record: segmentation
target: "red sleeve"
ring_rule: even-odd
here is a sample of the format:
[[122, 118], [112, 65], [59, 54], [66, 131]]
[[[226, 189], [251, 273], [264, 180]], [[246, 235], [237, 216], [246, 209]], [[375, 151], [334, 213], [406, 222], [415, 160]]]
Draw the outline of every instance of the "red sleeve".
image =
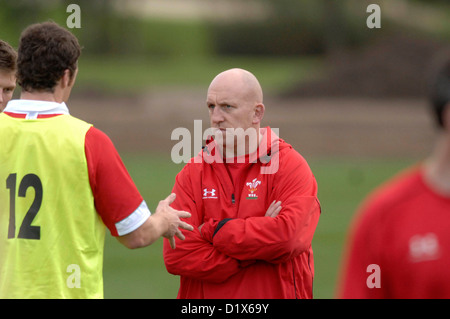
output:
[[317, 197], [317, 187], [315, 179], [305, 160], [294, 150], [290, 150], [281, 163], [280, 157], [280, 167], [274, 179], [274, 188], [270, 196], [269, 203], [275, 200], [282, 202], [282, 209], [277, 217], [252, 217], [245, 219], [234, 219], [230, 220], [217, 229], [212, 241], [215, 248], [228, 256], [241, 260], [263, 260], [274, 263], [284, 262], [297, 256], [310, 248], [313, 236], [320, 214], [320, 207]]
[[[176, 249], [171, 249], [167, 240], [164, 240], [164, 259], [166, 267], [169, 273], [212, 282], [222, 282], [240, 270], [240, 265], [238, 261], [219, 252], [207, 241], [201, 237], [198, 227], [203, 221], [202, 213], [195, 202], [201, 202], [201, 197], [197, 198], [192, 190], [192, 183], [189, 174], [189, 169], [191, 165], [196, 165], [201, 166], [201, 164], [188, 164], [177, 176], [173, 191], [177, 197], [171, 206], [176, 209], [190, 212], [192, 217], [185, 221], [194, 226], [194, 231], [182, 231], [185, 236], [185, 241], [176, 240]], [[200, 192], [200, 187], [197, 187]]]
[[92, 126], [86, 134], [85, 145], [85, 150], [89, 174], [90, 183], [94, 198], [95, 206], [97, 211], [113, 236], [119, 236], [115, 224], [124, 219], [134, 212], [144, 200], [137, 189], [112, 142], [106, 134]]

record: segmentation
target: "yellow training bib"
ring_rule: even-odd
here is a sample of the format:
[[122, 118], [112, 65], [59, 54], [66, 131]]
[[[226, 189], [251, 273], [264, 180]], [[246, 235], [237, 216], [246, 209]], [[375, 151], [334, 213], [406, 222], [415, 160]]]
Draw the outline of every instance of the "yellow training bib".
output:
[[67, 114], [45, 119], [16, 119], [0, 113], [0, 298], [103, 298], [103, 279], [102, 274], [105, 227], [100, 217], [96, 212], [92, 193], [89, 182], [87, 163], [84, 149], [86, 132], [92, 126]]

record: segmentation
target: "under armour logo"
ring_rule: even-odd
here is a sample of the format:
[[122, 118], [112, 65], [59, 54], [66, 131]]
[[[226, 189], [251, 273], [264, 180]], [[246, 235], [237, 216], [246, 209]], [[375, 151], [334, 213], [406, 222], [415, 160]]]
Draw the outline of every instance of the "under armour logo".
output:
[[203, 199], [217, 199], [217, 197], [215, 193], [216, 193], [216, 191], [213, 187], [210, 191], [206, 188], [204, 188], [203, 191]]

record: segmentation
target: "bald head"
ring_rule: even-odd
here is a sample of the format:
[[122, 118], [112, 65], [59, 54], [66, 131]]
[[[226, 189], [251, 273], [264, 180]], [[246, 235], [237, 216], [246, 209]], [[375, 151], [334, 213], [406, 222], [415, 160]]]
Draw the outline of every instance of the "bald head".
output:
[[[259, 131], [260, 127], [260, 123], [264, 115], [263, 93], [260, 85], [254, 74], [242, 69], [235, 68], [223, 72], [217, 75], [210, 84], [208, 91], [206, 103], [209, 111], [211, 126], [213, 128], [219, 129], [222, 135], [218, 135], [216, 141], [222, 145], [222, 154], [227, 154], [231, 150], [234, 155], [241, 154], [249, 154], [250, 151], [254, 151], [259, 143], [261, 137]], [[230, 145], [227, 141], [230, 137], [234, 142]], [[240, 151], [237, 147], [243, 147]]]
[[[256, 141], [259, 141], [259, 132], [261, 120], [263, 119], [265, 108], [263, 102], [263, 95], [261, 87], [255, 76], [251, 73], [243, 69], [235, 68], [223, 72], [217, 75], [211, 83], [208, 89], [207, 99], [206, 103], [209, 110], [210, 120], [212, 128], [216, 128], [222, 131], [223, 136], [234, 136], [235, 144], [226, 146], [225, 139], [222, 139], [222, 144], [227, 147], [234, 147], [234, 154], [238, 153], [236, 149], [237, 145], [249, 145], [245, 142], [248, 138], [245, 134], [241, 136], [242, 130], [248, 132], [249, 127], [253, 129]], [[242, 129], [226, 133], [227, 129]]]
[[254, 103], [263, 103], [263, 94], [262, 89], [259, 82], [255, 76], [250, 72], [246, 70], [238, 68], [234, 68], [225, 71], [217, 75], [213, 80], [209, 88], [214, 89], [218, 88], [226, 90], [231, 93], [238, 97], [243, 99], [247, 102]]

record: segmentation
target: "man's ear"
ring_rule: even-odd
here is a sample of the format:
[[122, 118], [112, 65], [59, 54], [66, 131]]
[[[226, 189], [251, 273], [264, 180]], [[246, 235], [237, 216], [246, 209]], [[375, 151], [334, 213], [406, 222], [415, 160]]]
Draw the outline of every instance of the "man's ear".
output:
[[68, 87], [71, 83], [70, 69], [66, 69], [63, 74], [62, 78], [60, 80], [61, 87], [64, 88]]
[[255, 107], [254, 112], [252, 124], [259, 124], [262, 120], [264, 116], [265, 111], [265, 107], [264, 104], [260, 103], [258, 103]]
[[61, 79], [61, 84], [63, 88], [65, 88], [73, 85], [75, 81], [78, 69], [75, 69], [75, 70], [72, 75], [69, 69], [66, 69], [64, 72], [63, 76]]
[[69, 85], [72, 86], [73, 86], [75, 82], [78, 72], [78, 68], [76, 68], [72, 74], [71, 76], [70, 71], [69, 72], [69, 80], [70, 78]]

